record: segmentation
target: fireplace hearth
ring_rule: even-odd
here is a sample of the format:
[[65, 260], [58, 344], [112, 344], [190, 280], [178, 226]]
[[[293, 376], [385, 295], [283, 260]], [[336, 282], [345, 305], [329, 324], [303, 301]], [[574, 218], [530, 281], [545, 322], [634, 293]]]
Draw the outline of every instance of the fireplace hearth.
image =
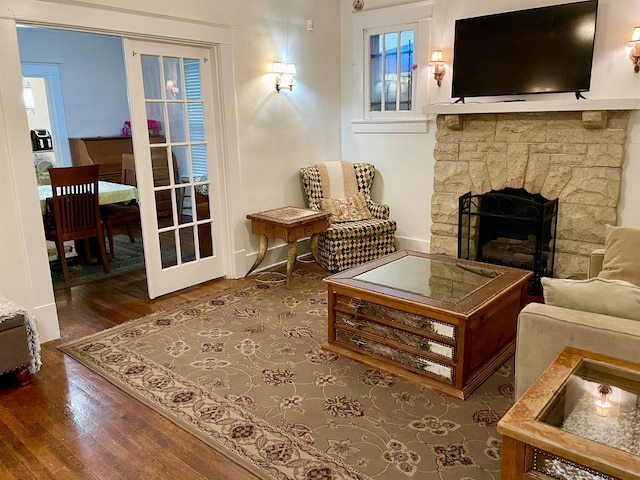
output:
[[544, 276], [553, 277], [555, 250], [555, 235], [557, 223], [558, 200], [547, 200], [539, 194], [532, 194], [523, 189], [506, 188], [500, 191], [493, 191], [484, 194], [474, 195], [470, 192], [459, 197], [458, 234], [458, 257], [466, 259], [530, 270], [533, 274], [529, 286], [529, 295], [540, 295], [542, 290], [540, 280]]

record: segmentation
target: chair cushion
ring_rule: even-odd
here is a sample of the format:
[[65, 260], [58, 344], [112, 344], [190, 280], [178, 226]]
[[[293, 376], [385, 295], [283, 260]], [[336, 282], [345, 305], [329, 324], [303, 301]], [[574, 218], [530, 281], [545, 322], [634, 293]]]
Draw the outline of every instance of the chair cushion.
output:
[[380, 236], [386, 234], [393, 234], [396, 229], [396, 222], [392, 220], [384, 220], [372, 218], [369, 219], [349, 222], [335, 223], [330, 224], [326, 232], [321, 235], [326, 237], [327, 241], [337, 241], [346, 239], [376, 236]]
[[321, 210], [331, 213], [330, 221], [338, 223], [342, 222], [362, 220], [368, 219], [372, 217], [371, 211], [369, 210], [364, 192], [358, 192], [356, 195], [341, 199], [321, 198], [320, 203]]
[[640, 260], [637, 255], [640, 250], [640, 229], [627, 227], [618, 227], [607, 225], [606, 230], [605, 248], [602, 271], [598, 275], [599, 278], [625, 280], [640, 287]]
[[101, 213], [105, 219], [134, 216], [139, 214], [139, 208], [136, 204], [131, 205], [115, 204], [108, 204], [100, 206]]
[[578, 280], [549, 278], [543, 277], [541, 280], [545, 304], [586, 312], [596, 313], [635, 320], [640, 320], [640, 288], [629, 282], [618, 280], [610, 280], [597, 277], [586, 280]]

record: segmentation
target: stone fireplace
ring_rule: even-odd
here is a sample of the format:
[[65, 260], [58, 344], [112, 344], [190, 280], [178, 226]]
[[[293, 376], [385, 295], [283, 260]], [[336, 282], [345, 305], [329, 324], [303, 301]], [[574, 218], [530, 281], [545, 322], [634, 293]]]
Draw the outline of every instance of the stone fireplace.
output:
[[629, 111], [604, 111], [472, 114], [458, 115], [438, 115], [435, 147], [434, 190], [432, 202], [431, 252], [457, 256], [458, 236], [458, 204], [460, 196], [470, 192], [475, 195], [507, 189], [521, 189], [549, 200], [558, 200], [554, 276], [564, 278], [587, 278], [590, 251], [604, 246], [606, 224], [616, 225]]

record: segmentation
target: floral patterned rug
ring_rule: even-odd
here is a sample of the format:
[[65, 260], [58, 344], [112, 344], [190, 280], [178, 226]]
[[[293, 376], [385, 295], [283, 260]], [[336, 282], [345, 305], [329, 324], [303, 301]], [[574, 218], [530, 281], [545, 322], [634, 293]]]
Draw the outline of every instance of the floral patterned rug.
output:
[[282, 284], [262, 283], [252, 280], [241, 286], [132, 321], [103, 332], [65, 344], [60, 349], [263, 479], [292, 479], [325, 480], [358, 479], [395, 480], [402, 479], [499, 480], [501, 437], [496, 430], [497, 422], [513, 403], [513, 360], [506, 363], [465, 401], [454, 399], [322, 349], [327, 333], [326, 289], [320, 272], [296, 269], [289, 290]]

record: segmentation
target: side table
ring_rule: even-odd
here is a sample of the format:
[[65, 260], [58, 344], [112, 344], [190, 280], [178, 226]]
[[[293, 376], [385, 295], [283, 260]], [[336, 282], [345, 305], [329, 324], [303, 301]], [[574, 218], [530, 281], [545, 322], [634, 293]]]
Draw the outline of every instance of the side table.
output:
[[252, 233], [260, 236], [259, 252], [255, 262], [248, 272], [247, 276], [258, 267], [265, 257], [269, 237], [283, 239], [288, 245], [288, 251], [286, 277], [286, 286], [290, 289], [290, 280], [296, 258], [297, 248], [297, 239], [311, 236], [311, 251], [317, 262], [317, 251], [319, 234], [327, 230], [330, 213], [317, 211], [309, 209], [288, 206], [272, 210], [247, 215], [247, 219], [251, 220]]
[[640, 365], [585, 351], [567, 347], [543, 373], [498, 423], [497, 429], [503, 436], [501, 470], [501, 479], [571, 480], [578, 479], [608, 480], [621, 479], [640, 479], [640, 430], [637, 419], [640, 414]]

